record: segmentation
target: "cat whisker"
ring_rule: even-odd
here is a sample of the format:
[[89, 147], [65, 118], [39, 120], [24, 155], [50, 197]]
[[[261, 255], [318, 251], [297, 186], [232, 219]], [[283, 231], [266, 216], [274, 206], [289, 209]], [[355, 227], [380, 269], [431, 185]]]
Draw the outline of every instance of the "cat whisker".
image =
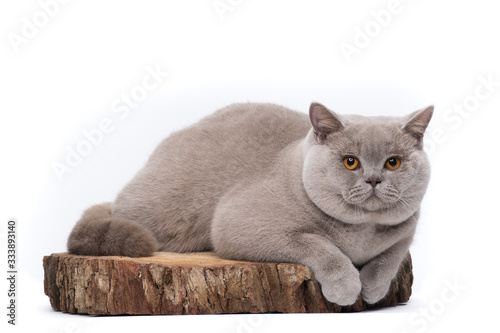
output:
[[418, 207], [416, 207], [412, 204], [411, 203], [409, 200], [404, 197], [401, 197], [399, 201], [399, 203], [400, 203], [413, 210], [417, 210]]
[[347, 195], [344, 196], [345, 200], [352, 204], [359, 203], [363, 202], [371, 196], [371, 189], [367, 191], [366, 187], [359, 185], [352, 187], [348, 192]]

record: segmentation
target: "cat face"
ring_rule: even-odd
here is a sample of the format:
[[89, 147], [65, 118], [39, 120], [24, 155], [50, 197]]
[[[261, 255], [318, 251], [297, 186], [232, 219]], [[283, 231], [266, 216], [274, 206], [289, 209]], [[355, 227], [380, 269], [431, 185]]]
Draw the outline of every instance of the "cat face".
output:
[[338, 116], [320, 104], [312, 103], [310, 110], [310, 117], [313, 127], [304, 144], [304, 164], [302, 177], [305, 190], [312, 201], [327, 214], [343, 222], [356, 224], [360, 223], [397, 224], [406, 220], [418, 210], [429, 180], [430, 172], [428, 161], [422, 147], [423, 134], [432, 116], [433, 106], [401, 118], [389, 117]]

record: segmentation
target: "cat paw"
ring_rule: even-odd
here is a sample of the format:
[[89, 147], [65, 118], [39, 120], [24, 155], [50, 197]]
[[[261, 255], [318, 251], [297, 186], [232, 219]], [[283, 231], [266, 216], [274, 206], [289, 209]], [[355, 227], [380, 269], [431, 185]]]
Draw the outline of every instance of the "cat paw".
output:
[[339, 278], [322, 284], [322, 292], [326, 299], [330, 302], [343, 306], [351, 305], [355, 303], [362, 289], [361, 283], [358, 270], [356, 268], [352, 267]]
[[363, 298], [367, 303], [372, 304], [376, 303], [384, 298], [387, 293], [389, 290], [390, 284], [380, 284], [382, 285], [368, 286], [363, 285], [361, 293]]
[[364, 273], [362, 269], [360, 276], [362, 285], [361, 294], [363, 298], [367, 303], [372, 304], [376, 303], [384, 298], [388, 292], [390, 287], [391, 281], [388, 282], [384, 279], [377, 279]]

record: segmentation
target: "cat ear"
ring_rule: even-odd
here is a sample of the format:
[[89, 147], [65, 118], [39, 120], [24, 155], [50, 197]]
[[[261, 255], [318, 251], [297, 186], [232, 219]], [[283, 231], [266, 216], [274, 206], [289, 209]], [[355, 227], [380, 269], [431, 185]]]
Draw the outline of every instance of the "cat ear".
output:
[[344, 127], [344, 125], [340, 119], [335, 113], [331, 111], [321, 104], [314, 102], [310, 105], [309, 114], [310, 120], [314, 130], [315, 137], [321, 141], [325, 140], [327, 135], [342, 130]]
[[425, 108], [412, 113], [407, 117], [407, 121], [403, 124], [402, 129], [415, 137], [419, 140], [422, 140], [425, 131], [432, 117], [434, 109], [434, 105], [432, 105]]

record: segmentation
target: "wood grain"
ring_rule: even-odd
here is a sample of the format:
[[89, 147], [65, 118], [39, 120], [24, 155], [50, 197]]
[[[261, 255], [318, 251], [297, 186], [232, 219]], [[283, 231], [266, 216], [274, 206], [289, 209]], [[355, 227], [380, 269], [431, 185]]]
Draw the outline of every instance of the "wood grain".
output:
[[175, 314], [266, 313], [270, 312], [289, 313], [314, 313], [351, 312], [396, 305], [409, 300], [413, 279], [411, 258], [409, 254], [401, 266], [398, 274], [392, 282], [389, 293], [382, 301], [374, 305], [369, 305], [360, 298], [352, 306], [341, 306], [328, 302], [322, 295], [320, 287], [309, 268], [300, 264], [282, 263], [267, 263], [225, 260], [210, 252], [179, 254], [180, 253], [158, 252], [152, 257], [136, 258], [111, 256], [107, 257], [81, 256], [58, 253], [43, 258], [45, 294], [49, 296], [51, 305], [55, 310], [72, 313], [100, 315], [145, 314]]

